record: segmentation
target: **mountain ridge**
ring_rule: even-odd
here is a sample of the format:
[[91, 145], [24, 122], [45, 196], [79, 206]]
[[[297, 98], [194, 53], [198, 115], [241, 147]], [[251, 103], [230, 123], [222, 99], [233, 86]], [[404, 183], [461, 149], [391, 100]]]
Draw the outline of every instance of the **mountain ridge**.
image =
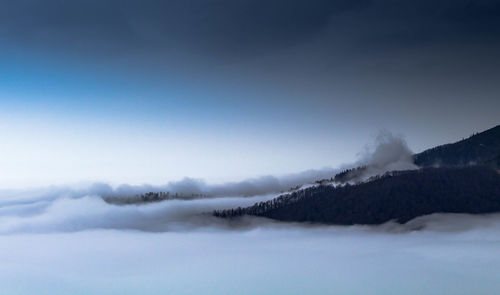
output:
[[494, 127], [472, 135], [468, 138], [452, 143], [437, 146], [426, 150], [420, 153], [414, 155], [414, 160], [415, 164], [421, 167], [434, 166], [464, 166], [473, 164], [486, 165], [491, 165], [495, 167], [500, 167], [500, 124]]
[[246, 208], [238, 208], [212, 212], [216, 217], [232, 218], [244, 215], [260, 216], [282, 221], [307, 222], [344, 225], [359, 224], [378, 224], [393, 220], [403, 224], [419, 216], [436, 213], [469, 213], [474, 214], [500, 212], [500, 138], [500, 124], [487, 130], [457, 142], [438, 146], [414, 155], [412, 160], [421, 168], [414, 170], [391, 172], [370, 178], [367, 182], [358, 182], [366, 168], [362, 166], [342, 171], [333, 177], [333, 181], [342, 184], [337, 186], [321, 185], [281, 196], [265, 203], [258, 203]]

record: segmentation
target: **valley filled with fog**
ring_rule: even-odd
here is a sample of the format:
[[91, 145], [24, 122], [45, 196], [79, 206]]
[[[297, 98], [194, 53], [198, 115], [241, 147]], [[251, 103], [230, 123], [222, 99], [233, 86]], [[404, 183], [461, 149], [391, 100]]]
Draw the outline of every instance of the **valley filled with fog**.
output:
[[[0, 294], [7, 294], [211, 294], [437, 294], [495, 294], [500, 287], [500, 277], [497, 271], [500, 267], [500, 214], [434, 214], [417, 217], [403, 224], [391, 221], [376, 225], [342, 226], [283, 222], [255, 216], [244, 216], [236, 218], [219, 218], [214, 216], [214, 210], [233, 209], [271, 200], [285, 193], [321, 185], [338, 185], [332, 176], [342, 169], [325, 168], [281, 176], [264, 176], [231, 183], [209, 184], [199, 179], [186, 178], [159, 186], [126, 184], [115, 187], [105, 183], [60, 186], [0, 191]], [[358, 161], [340, 168], [364, 167], [355, 171], [358, 182], [392, 171], [417, 169], [411, 152], [403, 139], [386, 132], [377, 137], [374, 144], [361, 153]], [[143, 199], [145, 192], [172, 192], [164, 199]]]
[[273, 222], [266, 219], [251, 217], [233, 220], [215, 218], [210, 213], [215, 209], [245, 206], [273, 198], [277, 194], [269, 194], [250, 197], [227, 197], [185, 200], [171, 200], [140, 205], [116, 205], [107, 203], [98, 195], [80, 195], [63, 190], [53, 189], [35, 196], [25, 192], [15, 199], [4, 197], [0, 205], [0, 288], [3, 294], [267, 294], [430, 294], [493, 294], [500, 286], [498, 272], [500, 261], [498, 250], [500, 243], [500, 215], [435, 214], [418, 218], [403, 225], [391, 222], [376, 226], [327, 226]]

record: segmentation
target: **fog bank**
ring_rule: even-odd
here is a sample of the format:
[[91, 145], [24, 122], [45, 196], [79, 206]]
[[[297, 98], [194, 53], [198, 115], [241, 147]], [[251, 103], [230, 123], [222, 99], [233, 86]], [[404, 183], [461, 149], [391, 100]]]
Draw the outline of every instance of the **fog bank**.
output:
[[70, 190], [49, 196], [24, 194], [19, 199], [5, 198], [0, 203], [0, 293], [10, 295], [107, 294], [239, 294], [300, 295], [349, 294], [372, 295], [463, 294], [496, 295], [500, 287], [497, 271], [500, 267], [500, 215], [435, 214], [417, 218], [403, 225], [392, 222], [377, 226], [329, 226], [273, 222], [266, 219], [250, 217], [235, 221], [215, 218], [206, 213], [216, 209], [244, 206], [276, 197], [272, 194], [249, 197], [227, 197], [187, 200], [172, 200], [142, 205], [117, 206], [107, 203], [98, 195], [74, 196]]
[[105, 202], [100, 196], [89, 195], [84, 197], [74, 198], [62, 197], [51, 200], [42, 199], [24, 204], [5, 204], [0, 206], [0, 234], [21, 233], [42, 233], [82, 231], [92, 229], [105, 229], [153, 231], [185, 231], [194, 230], [201, 227], [209, 227], [228, 228], [242, 226], [249, 226], [259, 221], [246, 222], [244, 218], [241, 222], [228, 223], [228, 221], [211, 216], [212, 211], [220, 208], [227, 209], [242, 206], [250, 206], [256, 202], [265, 201], [276, 197], [276, 195], [267, 195], [252, 197], [233, 197], [186, 200], [172, 200], [136, 205], [115, 205]]
[[102, 294], [243, 294], [296, 295], [355, 294], [370, 295], [463, 294], [496, 295], [500, 289], [498, 277], [500, 240], [499, 233], [500, 224], [497, 217], [490, 225], [458, 232], [446, 232], [429, 230], [401, 233], [390, 233], [372, 230], [365, 227], [327, 227], [305, 228], [290, 226], [286, 228], [274, 227], [261, 227], [246, 231], [196, 231], [188, 233], [151, 233], [132, 231], [101, 230], [70, 233], [0, 235], [0, 293], [13, 295], [36, 294]]

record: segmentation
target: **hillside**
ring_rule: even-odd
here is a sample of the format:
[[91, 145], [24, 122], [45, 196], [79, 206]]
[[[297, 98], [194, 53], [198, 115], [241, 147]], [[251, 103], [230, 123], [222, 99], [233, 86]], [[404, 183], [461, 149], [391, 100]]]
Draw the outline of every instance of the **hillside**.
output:
[[348, 185], [340, 187], [324, 186], [313, 187], [276, 198], [267, 202], [258, 203], [250, 207], [218, 211], [213, 212], [215, 216], [226, 218], [248, 215], [261, 216], [283, 221], [306, 222], [344, 225], [361, 224], [378, 224], [393, 220], [404, 223], [416, 217], [434, 213], [487, 213], [500, 211], [500, 173], [488, 167], [470, 166], [472, 167], [438, 168], [427, 168], [416, 170], [390, 173], [376, 178], [368, 182], [355, 185]]
[[415, 164], [422, 167], [433, 166], [461, 166], [473, 164], [489, 165], [496, 167], [500, 167], [500, 125], [462, 140], [455, 143], [447, 144], [435, 147], [418, 154], [414, 155]]
[[[483, 165], [495, 168], [500, 170], [500, 125], [499, 125], [483, 132], [475, 134], [466, 139], [464, 139], [455, 143], [447, 144], [428, 149], [420, 153], [413, 155], [413, 160], [416, 165], [420, 167], [452, 167], [472, 165]], [[355, 182], [361, 180], [369, 167], [365, 166], [359, 166], [351, 169], [347, 169], [337, 174], [333, 177], [333, 181], [338, 183]]]

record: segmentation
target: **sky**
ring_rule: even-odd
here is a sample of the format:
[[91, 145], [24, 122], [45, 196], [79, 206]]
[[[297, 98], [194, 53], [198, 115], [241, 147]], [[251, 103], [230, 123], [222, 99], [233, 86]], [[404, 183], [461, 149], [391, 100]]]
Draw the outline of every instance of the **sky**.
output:
[[186, 1], [110, 1], [9, 0], [0, 2], [0, 189], [83, 182], [104, 181], [114, 184], [161, 184], [188, 176], [216, 183], [270, 175], [281, 175], [356, 161], [364, 146], [375, 138], [380, 130], [389, 130], [404, 137], [413, 151], [418, 152], [436, 145], [455, 141], [499, 124], [500, 98], [500, 1], [367, 1], [363, 0], [315, 1], [202, 0]]

